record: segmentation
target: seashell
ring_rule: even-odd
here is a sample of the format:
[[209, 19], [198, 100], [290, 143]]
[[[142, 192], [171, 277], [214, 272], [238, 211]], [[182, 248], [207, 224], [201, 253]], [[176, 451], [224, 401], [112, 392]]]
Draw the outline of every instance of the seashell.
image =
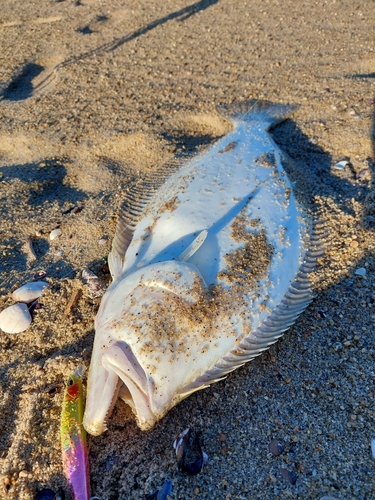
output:
[[339, 162], [334, 165], [334, 168], [338, 170], [342, 170], [350, 163], [346, 160], [343, 160]]
[[102, 296], [104, 292], [104, 287], [100, 280], [99, 279], [91, 270], [87, 269], [85, 269], [82, 273], [82, 278], [83, 282], [87, 284], [89, 289], [89, 296], [93, 298], [96, 298]]
[[186, 472], [190, 475], [196, 475], [203, 470], [204, 465], [208, 462], [208, 456], [201, 447], [197, 433], [188, 428], [187, 428], [177, 437], [173, 444], [173, 446], [176, 452], [177, 462], [178, 468], [182, 471]]
[[44, 488], [44, 489], [38, 492], [34, 500], [55, 500], [56, 496], [54, 491], [48, 488]]
[[40, 281], [36, 282], [31, 282], [24, 285], [17, 289], [12, 293], [12, 297], [14, 301], [26, 303], [30, 303], [39, 297], [43, 293], [44, 289], [48, 286], [47, 282]]
[[[35, 500], [64, 500], [65, 496], [65, 495], [61, 487], [60, 486], [57, 493], [56, 493], [52, 490], [48, 488], [44, 488], [44, 489], [38, 492], [34, 499]], [[94, 499], [89, 499], [92, 500]]]
[[15, 304], [3, 310], [0, 314], [0, 329], [7, 333], [13, 334], [23, 332], [28, 328], [31, 323], [32, 319], [30, 313], [26, 304], [21, 303], [19, 304]]
[[172, 491], [172, 482], [169, 480], [165, 482], [160, 490], [156, 490], [152, 493], [146, 495], [146, 500], [166, 500], [169, 495]]
[[51, 231], [49, 236], [50, 240], [53, 240], [57, 238], [61, 235], [61, 230], [62, 229], [58, 228]]
[[42, 270], [41, 270], [36, 273], [35, 274], [33, 278], [35, 280], [41, 279], [45, 277], [47, 275], [46, 271]]
[[355, 272], [356, 275], [364, 277], [365, 275], [366, 277], [366, 269], [364, 268], [358, 268]]

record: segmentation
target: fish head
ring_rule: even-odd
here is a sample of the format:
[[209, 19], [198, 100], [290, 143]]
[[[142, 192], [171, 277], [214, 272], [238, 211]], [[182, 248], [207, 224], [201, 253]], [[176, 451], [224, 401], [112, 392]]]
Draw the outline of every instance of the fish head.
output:
[[96, 333], [92, 358], [88, 378], [86, 410], [83, 423], [88, 432], [95, 435], [101, 434], [105, 429], [105, 422], [118, 395], [131, 406], [141, 429], [148, 430], [183, 398], [190, 394], [185, 388], [205, 370], [213, 355], [208, 348], [214, 337], [211, 330], [215, 328], [219, 332], [219, 319], [215, 315], [207, 297], [207, 289], [203, 279], [197, 268], [188, 262], [167, 261], [146, 266], [113, 283], [104, 296], [95, 322]]

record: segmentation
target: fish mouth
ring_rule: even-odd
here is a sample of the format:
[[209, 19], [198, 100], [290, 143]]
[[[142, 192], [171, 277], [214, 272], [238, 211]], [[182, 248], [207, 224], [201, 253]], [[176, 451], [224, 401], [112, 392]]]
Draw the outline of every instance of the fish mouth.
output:
[[102, 356], [100, 370], [96, 370], [96, 381], [88, 381], [88, 397], [83, 423], [86, 430], [93, 435], [99, 435], [106, 430], [106, 421], [114, 406], [118, 396], [122, 398], [132, 409], [136, 417], [139, 427], [143, 430], [149, 430], [161, 417], [155, 414], [152, 402], [153, 384], [151, 379], [146, 374], [128, 345], [124, 342], [119, 342], [107, 348]]
[[87, 384], [87, 396], [85, 410], [83, 420], [83, 425], [87, 432], [92, 435], [97, 436], [101, 435], [106, 429], [106, 423], [107, 419], [111, 413], [117, 399], [120, 387], [118, 377], [115, 373], [107, 371], [101, 366], [95, 373], [95, 380], [90, 372]]

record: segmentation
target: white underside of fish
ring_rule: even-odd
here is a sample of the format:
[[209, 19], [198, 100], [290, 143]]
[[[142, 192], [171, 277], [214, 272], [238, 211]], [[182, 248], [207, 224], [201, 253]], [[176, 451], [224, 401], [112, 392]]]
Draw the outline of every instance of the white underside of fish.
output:
[[[132, 407], [141, 429], [149, 429], [182, 399], [224, 377], [231, 371], [252, 359], [275, 342], [294, 321], [312, 299], [308, 275], [321, 251], [314, 236], [311, 243], [311, 221], [297, 204], [290, 183], [281, 163], [281, 152], [268, 134], [268, 128], [286, 117], [291, 108], [262, 101], [253, 101], [228, 109], [234, 128], [232, 132], [221, 139], [207, 152], [175, 170], [163, 183], [155, 176], [152, 180], [132, 189], [120, 217], [109, 261], [113, 282], [103, 297], [95, 322], [96, 333], [88, 380], [87, 397], [84, 425], [88, 432], [97, 435], [105, 430], [107, 417], [119, 395]], [[166, 174], [162, 169], [160, 179]]]

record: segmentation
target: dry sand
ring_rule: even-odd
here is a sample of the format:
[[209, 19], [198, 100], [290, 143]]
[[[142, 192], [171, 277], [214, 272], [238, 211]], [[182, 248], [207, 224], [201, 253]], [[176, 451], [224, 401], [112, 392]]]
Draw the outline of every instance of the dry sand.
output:
[[[88, 366], [94, 336], [93, 321], [100, 299], [90, 299], [79, 275], [87, 266], [107, 284], [110, 276], [101, 270], [115, 229], [116, 211], [127, 183], [180, 152], [197, 152], [228, 131], [230, 126], [215, 113], [215, 105], [254, 97], [300, 105], [293, 118], [273, 130], [274, 139], [291, 158], [290, 172], [297, 194], [308, 206], [315, 202], [324, 214], [329, 234], [328, 252], [314, 276], [315, 300], [285, 336], [265, 354], [216, 385], [194, 395], [173, 409], [152, 431], [142, 434], [125, 404], [118, 402], [105, 435], [89, 439], [92, 492], [103, 500], [139, 499], [170, 478], [173, 482], [172, 499], [318, 499], [329, 494], [340, 500], [375, 499], [375, 462], [369, 445], [374, 437], [375, 317], [375, 249], [374, 136], [375, 59], [374, 48], [375, 9], [373, 1], [216, 0], [77, 0], [2, 0], [0, 22], [0, 146], [1, 246], [0, 308], [12, 303], [11, 292], [16, 286], [30, 281], [37, 270], [45, 269], [50, 287], [41, 300], [43, 307], [35, 312], [31, 328], [19, 335], [0, 334], [1, 397], [0, 402], [0, 499], [32, 499], [41, 487], [67, 487], [60, 463], [59, 424], [62, 396], [61, 387], [73, 368], [82, 362]], [[173, 437], [189, 425], [200, 432], [210, 460], [201, 475], [191, 477], [178, 473], [172, 446]], [[284, 452], [276, 458], [269, 453], [268, 444], [275, 437], [284, 444]], [[68, 316], [62, 316], [74, 289], [82, 290]], [[38, 260], [29, 260], [24, 242], [30, 236]], [[343, 171], [334, 170], [333, 165], [344, 158], [351, 162]], [[63, 236], [53, 241], [48, 240], [49, 232], [59, 226]], [[281, 469], [292, 471], [298, 478], [293, 486]], [[361, 266], [367, 270], [365, 278], [354, 275]], [[106, 245], [97, 244], [102, 237], [110, 238]]]

